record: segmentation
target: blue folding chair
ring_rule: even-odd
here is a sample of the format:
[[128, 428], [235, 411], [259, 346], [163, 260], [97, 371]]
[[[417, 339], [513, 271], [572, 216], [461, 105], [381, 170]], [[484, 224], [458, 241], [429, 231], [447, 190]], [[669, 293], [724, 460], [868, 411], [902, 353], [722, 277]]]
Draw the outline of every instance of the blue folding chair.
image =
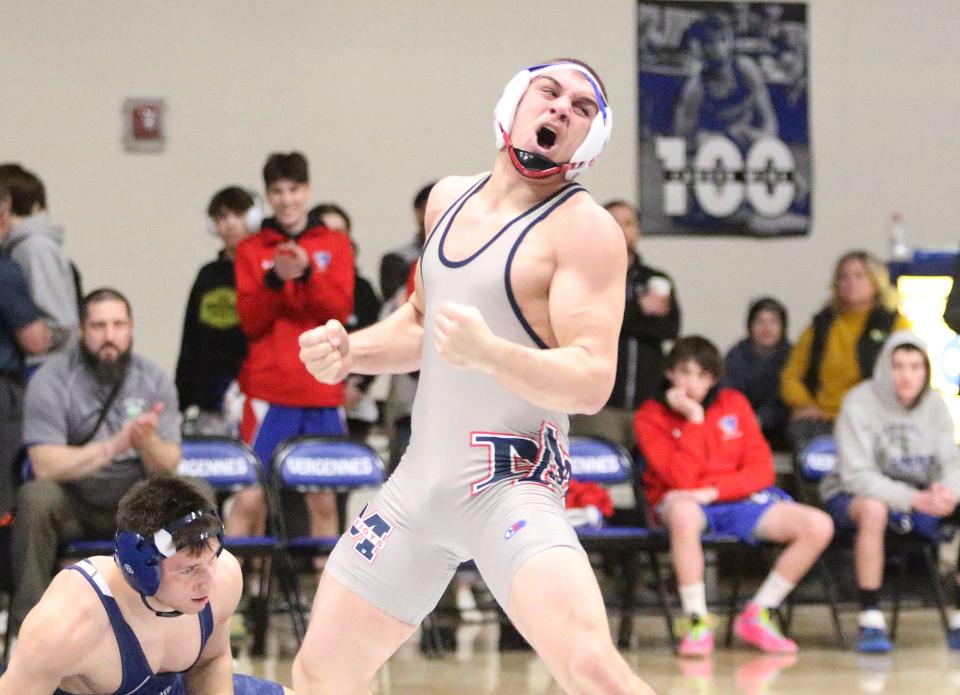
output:
[[277, 518], [284, 551], [290, 556], [312, 557], [328, 555], [339, 541], [339, 536], [315, 537], [308, 535], [290, 536], [286, 531], [280, 491], [291, 490], [301, 493], [324, 490], [343, 493], [363, 488], [375, 488], [381, 486], [386, 478], [385, 465], [375, 450], [363, 443], [348, 438], [303, 436], [289, 439], [276, 448], [272, 463], [272, 485], [277, 503]]
[[[659, 606], [666, 622], [668, 634], [675, 646], [675, 640], [665, 581], [659, 564], [658, 553], [669, 550], [669, 544], [664, 532], [645, 526], [609, 526], [593, 527], [585, 526], [577, 528], [578, 537], [585, 550], [598, 553], [620, 565], [623, 575], [621, 598], [621, 619], [618, 635], [618, 646], [625, 649], [630, 647], [641, 557], [646, 557], [654, 575]], [[570, 437], [571, 477], [578, 482], [599, 484], [605, 487], [633, 483], [633, 460], [624, 448], [605, 439], [582, 437]], [[638, 494], [638, 503], [642, 503]]]
[[[888, 562], [898, 568], [898, 579], [894, 586], [894, 599], [891, 619], [890, 638], [895, 641], [897, 631], [903, 590], [907, 585], [906, 566], [910, 557], [918, 551], [922, 555], [925, 572], [933, 589], [934, 599], [945, 635], [949, 634], [949, 624], [946, 607], [946, 598], [940, 582], [937, 558], [939, 550], [937, 541], [913, 532], [901, 533], [888, 530], [884, 543]], [[794, 459], [794, 470], [802, 498], [809, 504], [823, 507], [819, 493], [819, 483], [836, 468], [839, 455], [837, 443], [832, 435], [823, 435], [808, 442]], [[829, 549], [852, 552], [856, 532], [842, 533], [838, 531]]]
[[265, 651], [265, 638], [269, 617], [269, 607], [273, 589], [272, 579], [276, 575], [282, 597], [290, 611], [294, 632], [300, 637], [304, 630], [297, 607], [299, 603], [292, 571], [286, 556], [280, 551], [281, 545], [277, 532], [276, 506], [265, 477], [262, 464], [251, 449], [241, 441], [226, 437], [192, 436], [184, 438], [181, 444], [182, 458], [177, 468], [178, 475], [205, 481], [221, 497], [251, 486], [261, 486], [264, 490], [267, 509], [268, 530], [265, 535], [237, 536], [224, 536], [224, 547], [241, 559], [260, 558], [259, 583], [258, 595], [250, 602], [251, 616], [254, 626], [251, 655], [262, 655]]

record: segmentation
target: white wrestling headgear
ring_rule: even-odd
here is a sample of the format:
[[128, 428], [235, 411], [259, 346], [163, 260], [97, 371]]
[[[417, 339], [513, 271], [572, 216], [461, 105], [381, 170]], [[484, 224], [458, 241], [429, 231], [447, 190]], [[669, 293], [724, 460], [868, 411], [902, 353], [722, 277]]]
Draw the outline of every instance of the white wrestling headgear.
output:
[[[531, 178], [543, 178], [563, 172], [565, 180], [570, 181], [594, 163], [611, 137], [612, 129], [612, 112], [600, 87], [598, 79], [584, 66], [569, 61], [533, 66], [520, 71], [508, 82], [495, 108], [494, 130], [497, 148], [508, 147], [511, 160], [520, 173]], [[599, 108], [587, 136], [572, 156], [569, 163], [555, 164], [543, 157], [522, 151], [529, 159], [536, 159], [548, 164], [548, 168], [531, 168], [525, 165], [517, 155], [517, 150], [510, 145], [509, 136], [520, 101], [526, 92], [533, 78], [538, 75], [559, 70], [575, 70], [586, 77], [594, 91]]]

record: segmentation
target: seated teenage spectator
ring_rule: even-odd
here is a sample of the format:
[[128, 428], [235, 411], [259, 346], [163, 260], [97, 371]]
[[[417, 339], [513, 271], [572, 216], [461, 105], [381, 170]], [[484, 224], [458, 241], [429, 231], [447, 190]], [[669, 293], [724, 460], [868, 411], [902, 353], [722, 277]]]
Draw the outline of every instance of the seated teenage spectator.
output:
[[748, 310], [747, 323], [748, 336], [732, 347], [725, 357], [725, 369], [723, 385], [739, 390], [748, 398], [768, 442], [774, 450], [787, 449], [785, 430], [789, 412], [780, 395], [780, 380], [791, 346], [787, 338], [787, 312], [782, 303], [772, 297], [764, 297], [753, 302]]
[[262, 215], [259, 207], [251, 194], [240, 187], [229, 187], [217, 192], [210, 201], [207, 210], [211, 230], [224, 244], [216, 259], [201, 268], [191, 289], [186, 310], [180, 352], [176, 372], [176, 382], [180, 406], [185, 414], [184, 431], [189, 434], [230, 435], [232, 430], [223, 412], [224, 395], [232, 382], [236, 380], [246, 351], [246, 337], [241, 328], [237, 310], [234, 260], [238, 244], [250, 234], [259, 231]]
[[46, 191], [43, 182], [33, 173], [16, 164], [0, 164], [0, 180], [11, 193], [12, 230], [3, 243], [2, 249], [23, 269], [33, 302], [39, 309], [51, 332], [51, 344], [47, 354], [28, 358], [27, 363], [33, 369], [44, 361], [51, 353], [68, 349], [75, 344], [78, 324], [79, 284], [79, 275], [63, 251], [64, 229], [53, 222], [47, 209]]
[[640, 236], [639, 220], [636, 208], [625, 201], [613, 200], [604, 205], [621, 227], [628, 252], [625, 310], [619, 338], [616, 380], [609, 401], [599, 413], [591, 416], [574, 415], [571, 419], [571, 434], [585, 436], [600, 436], [631, 449], [635, 446], [632, 424], [633, 415], [638, 405], [657, 394], [662, 382], [664, 361], [663, 342], [675, 339], [679, 334], [681, 318], [673, 281], [666, 273], [645, 264], [637, 249]]
[[30, 380], [25, 396], [24, 436], [34, 477], [19, 488], [13, 538], [15, 590], [11, 610], [14, 634], [29, 610], [40, 598], [53, 576], [58, 546], [66, 540], [84, 537], [110, 537], [114, 529], [114, 517], [120, 497], [148, 472], [171, 473], [180, 461], [180, 418], [174, 383], [168, 374], [132, 350], [132, 314], [128, 300], [115, 289], [100, 288], [83, 298], [79, 344], [45, 363]]
[[[954, 424], [943, 397], [930, 388], [930, 365], [924, 342], [910, 331], [899, 331], [889, 338], [875, 365], [872, 378], [854, 387], [845, 397], [835, 429], [839, 455], [836, 470], [822, 482], [821, 495], [839, 530], [856, 530], [855, 554], [856, 574], [861, 603], [858, 649], [865, 652], [886, 652], [892, 649], [878, 601], [884, 570], [884, 540], [888, 525], [898, 531], [912, 530], [932, 540], [940, 540], [940, 521], [949, 516], [954, 523], [960, 492], [960, 454], [954, 441]], [[956, 608], [950, 619], [949, 643], [951, 648], [960, 650], [960, 586], [955, 586]]]
[[666, 375], [669, 385], [661, 398], [643, 403], [634, 420], [637, 441], [647, 465], [642, 478], [657, 519], [668, 528], [683, 613], [689, 620], [689, 628], [680, 640], [680, 656], [704, 656], [712, 653], [714, 642], [707, 614], [701, 534], [706, 531], [738, 537], [747, 542], [766, 540], [787, 546], [753, 598], [735, 620], [735, 633], [744, 641], [768, 652], [795, 653], [797, 644], [782, 635], [767, 611], [780, 605], [832, 539], [833, 526], [827, 513], [792, 501], [786, 493], [773, 486], [774, 472], [771, 453], [747, 399], [738, 391], [716, 386], [722, 374], [722, 359], [716, 346], [701, 336], [679, 338], [666, 359]]
[[787, 431], [795, 450], [801, 449], [806, 442], [819, 435], [830, 433], [844, 396], [849, 389], [871, 375], [874, 364], [885, 340], [892, 332], [909, 327], [908, 321], [897, 312], [897, 294], [890, 285], [887, 270], [881, 262], [866, 251], [856, 250], [844, 254], [836, 264], [831, 285], [832, 295], [826, 307], [814, 316], [812, 323], [803, 332], [790, 354], [781, 378], [781, 396], [792, 412]]
[[[367, 393], [375, 377], [364, 375], [349, 375], [345, 383], [345, 405], [348, 429], [351, 436], [360, 440], [364, 440], [379, 416], [378, 408], [372, 396]], [[359, 330], [373, 324], [378, 320], [382, 305], [381, 301], [369, 280], [362, 276], [355, 264], [354, 271], [354, 309], [346, 326], [348, 332]], [[354, 251], [354, 261], [358, 256], [358, 247], [352, 235], [352, 223], [349, 215], [341, 206], [331, 203], [323, 203], [314, 207], [311, 213], [319, 216], [324, 226], [331, 230], [344, 232], [350, 238]]]
[[[264, 165], [263, 176], [267, 199], [274, 216], [264, 221], [260, 232], [241, 241], [236, 252], [237, 307], [243, 331], [248, 337], [248, 350], [238, 379], [244, 398], [241, 435], [265, 465], [269, 465], [276, 446], [285, 440], [298, 435], [345, 435], [347, 431], [343, 412], [344, 386], [321, 384], [305, 371], [299, 359], [299, 334], [332, 319], [345, 323], [353, 310], [354, 262], [350, 238], [324, 227], [318, 216], [307, 213], [311, 194], [307, 159], [299, 152], [271, 154]], [[229, 536], [262, 533], [266, 523], [266, 503], [261, 488], [249, 488], [239, 491], [225, 525]], [[305, 495], [311, 532], [314, 536], [334, 536], [338, 531], [336, 502], [333, 492], [310, 492]]]
[[[4, 254], [0, 253], [0, 316], [0, 529], [6, 529], [0, 536], [0, 543], [6, 544], [14, 501], [13, 481], [17, 471], [13, 470], [22, 445], [24, 378], [24, 355], [41, 354], [47, 350], [50, 340], [50, 333], [37, 308], [31, 300], [26, 281], [19, 266]], [[0, 182], [0, 246], [11, 230], [11, 198], [8, 190]]]

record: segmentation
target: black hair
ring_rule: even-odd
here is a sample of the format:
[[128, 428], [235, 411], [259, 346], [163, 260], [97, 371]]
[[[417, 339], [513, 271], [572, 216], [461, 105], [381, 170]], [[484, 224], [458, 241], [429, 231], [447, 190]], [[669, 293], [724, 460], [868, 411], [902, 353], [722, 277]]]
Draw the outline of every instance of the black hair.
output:
[[430, 194], [437, 181], [432, 181], [421, 188], [416, 194], [413, 201], [413, 208], [422, 208], [426, 206]]
[[127, 311], [128, 317], [132, 319], [132, 309], [129, 301], [121, 292], [113, 288], [107, 287], [102, 287], [93, 290], [83, 297], [80, 307], [80, 321], [82, 322], [86, 320], [89, 314], [89, 306], [94, 303], [110, 300], [114, 300], [121, 301], [125, 306]]
[[232, 212], [239, 215], [245, 214], [250, 208], [254, 206], [254, 200], [250, 193], [242, 188], [235, 186], [231, 186], [218, 191], [211, 199], [207, 208], [207, 216], [213, 219], [227, 212]]
[[348, 236], [352, 229], [352, 222], [351, 218], [344, 208], [335, 203], [320, 203], [312, 208], [309, 213], [310, 218], [319, 218], [326, 214], [335, 214], [341, 216], [346, 222], [346, 231]]
[[[131, 531], [147, 537], [194, 512], [212, 510], [215, 504], [196, 484], [186, 479], [168, 475], [153, 475], [134, 484], [121, 498], [115, 518], [117, 531]], [[201, 535], [219, 533], [222, 527], [219, 517], [212, 514], [175, 531], [173, 535], [174, 546], [179, 549], [186, 548], [189, 554], [198, 555], [209, 546], [207, 539], [199, 539]]]
[[309, 182], [309, 169], [307, 159], [302, 153], [296, 151], [287, 153], [272, 153], [268, 158], [263, 168], [263, 177], [265, 186], [268, 187], [277, 181], [283, 179], [288, 179], [300, 184], [305, 184]]
[[679, 338], [674, 344], [666, 358], [665, 365], [666, 369], [671, 370], [684, 363], [690, 361], [696, 362], [703, 370], [709, 373], [717, 380], [722, 379], [724, 366], [722, 357], [717, 347], [708, 339], [699, 335], [692, 335]]
[[31, 215], [36, 207], [44, 210], [47, 204], [44, 184], [35, 174], [16, 163], [5, 163], [0, 166], [0, 181], [9, 189], [11, 200], [11, 212], [18, 217], [25, 217]]
[[773, 297], [766, 296], [757, 299], [749, 306], [746, 323], [747, 331], [749, 335], [750, 327], [758, 314], [762, 311], [769, 311], [777, 314], [781, 323], [783, 338], [785, 341], [787, 335], [788, 325], [788, 313], [786, 308], [780, 301]]

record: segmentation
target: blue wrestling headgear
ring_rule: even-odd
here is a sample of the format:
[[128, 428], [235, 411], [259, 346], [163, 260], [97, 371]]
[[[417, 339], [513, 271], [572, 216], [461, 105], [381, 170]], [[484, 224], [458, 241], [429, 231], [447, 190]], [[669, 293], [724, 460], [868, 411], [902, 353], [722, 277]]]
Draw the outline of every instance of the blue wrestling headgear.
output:
[[[224, 531], [223, 524], [217, 512], [211, 509], [193, 512], [155, 532], [150, 538], [133, 531], [117, 531], [115, 537], [115, 560], [125, 579], [142, 597], [153, 596], [158, 590], [161, 580], [161, 562], [186, 546], [213, 538], [218, 539], [217, 556], [222, 551]], [[200, 531], [177, 544], [174, 540], [174, 534], [181, 529], [193, 525], [201, 527]]]
[[[590, 70], [579, 64], [568, 62], [558, 62], [549, 64], [532, 66], [517, 73], [507, 84], [495, 108], [494, 128], [497, 148], [507, 147], [511, 161], [521, 174], [530, 178], [543, 178], [563, 172], [565, 180], [571, 181], [598, 158], [610, 138], [612, 131], [612, 113], [597, 79]], [[586, 137], [567, 163], [558, 164], [540, 155], [515, 148], [511, 145], [509, 134], [513, 126], [517, 109], [533, 78], [538, 75], [559, 70], [574, 70], [584, 75], [593, 88], [599, 108]]]

